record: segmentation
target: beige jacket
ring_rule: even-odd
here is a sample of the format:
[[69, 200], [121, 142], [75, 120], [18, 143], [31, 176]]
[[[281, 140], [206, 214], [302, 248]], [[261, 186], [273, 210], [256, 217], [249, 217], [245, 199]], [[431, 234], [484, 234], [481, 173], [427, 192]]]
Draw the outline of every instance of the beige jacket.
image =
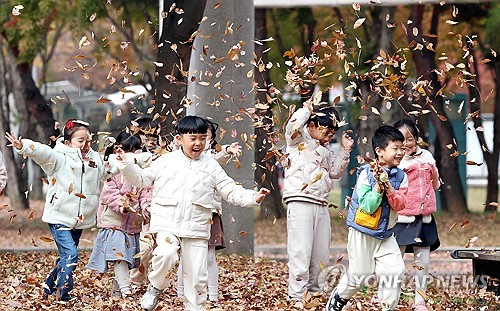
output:
[[141, 169], [129, 158], [118, 164], [119, 169], [123, 172], [123, 176], [134, 186], [141, 187], [153, 186], [151, 210], [150, 232], [164, 231], [172, 233], [179, 237], [208, 239], [210, 234], [210, 222], [215, 192], [219, 193], [223, 199], [234, 205], [246, 207], [254, 207], [259, 205], [255, 200], [256, 191], [245, 189], [241, 186], [236, 184], [225, 172], [213, 157], [203, 154], [196, 160], [186, 157], [180, 149], [163, 155], [156, 159], [147, 169]]
[[339, 179], [347, 168], [349, 161], [349, 153], [345, 151], [341, 148], [338, 155], [334, 155], [334, 153], [329, 146], [323, 146], [309, 135], [306, 122], [309, 118], [310, 114], [309, 110], [300, 107], [292, 116], [287, 124], [285, 133], [289, 163], [285, 170], [285, 176], [283, 198], [286, 203], [293, 201], [308, 201], [327, 205], [329, 192], [333, 189], [333, 179]]

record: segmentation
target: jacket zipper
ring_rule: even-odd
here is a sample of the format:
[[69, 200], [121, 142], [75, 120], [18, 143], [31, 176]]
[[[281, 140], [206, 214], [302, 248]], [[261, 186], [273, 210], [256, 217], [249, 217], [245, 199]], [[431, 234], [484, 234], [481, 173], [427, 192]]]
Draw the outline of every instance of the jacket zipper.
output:
[[[85, 173], [84, 162], [82, 158], [82, 173], [80, 179], [80, 193], [83, 194], [83, 174]], [[78, 224], [78, 221], [80, 221], [81, 211], [81, 206], [82, 198], [79, 198], [78, 211], [77, 219], [74, 227], [75, 229]]]

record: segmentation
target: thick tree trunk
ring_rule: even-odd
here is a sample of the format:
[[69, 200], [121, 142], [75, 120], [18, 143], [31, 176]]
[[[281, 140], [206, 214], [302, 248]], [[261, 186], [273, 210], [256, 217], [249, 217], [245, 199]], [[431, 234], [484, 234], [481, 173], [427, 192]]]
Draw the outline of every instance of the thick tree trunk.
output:
[[[38, 87], [36, 86], [32, 76], [31, 65], [27, 63], [21, 63], [17, 65], [17, 69], [21, 84], [21, 89], [24, 100], [29, 113], [32, 117], [31, 120], [35, 119], [37, 124], [41, 129], [43, 133], [43, 142], [53, 146], [54, 142], [50, 137], [58, 137], [60, 134], [60, 130], [55, 128], [55, 120], [51, 109], [44, 97], [42, 96]], [[32, 137], [30, 132], [28, 132], [28, 136], [24, 137]]]
[[[450, 144], [454, 145], [454, 135], [451, 123], [447, 120], [442, 122], [441, 118], [446, 116], [443, 99], [441, 95], [437, 94], [442, 86], [436, 73], [437, 67], [434, 52], [424, 47], [422, 50], [413, 50], [413, 57], [419, 77], [430, 82], [430, 87], [427, 94], [427, 105], [434, 111], [431, 115], [431, 120], [435, 128], [440, 143], [436, 148], [441, 148], [441, 160], [437, 163], [440, 174], [444, 184], [441, 188], [442, 208], [451, 212], [462, 213], [468, 212], [464, 191], [460, 179], [458, 168], [458, 162], [450, 154], [456, 150], [456, 147], [451, 150], [446, 146]], [[429, 31], [422, 29], [422, 24], [424, 12], [424, 5], [414, 5], [411, 18], [413, 22], [408, 28], [408, 39], [410, 44], [414, 41], [422, 44], [422, 34], [430, 34], [437, 35], [437, 28], [440, 12], [440, 5], [433, 5], [433, 15], [431, 19], [431, 27]], [[435, 50], [437, 43], [437, 38], [426, 38], [428, 42], [432, 43]], [[413, 27], [418, 28], [418, 36], [413, 36]]]
[[[261, 204], [261, 208], [259, 218], [265, 218], [270, 217], [281, 218], [285, 216], [281, 193], [278, 182], [278, 175], [277, 160], [275, 156], [264, 162], [268, 150], [272, 149], [273, 143], [270, 133], [273, 132], [273, 103], [268, 101], [267, 96], [269, 92], [270, 81], [269, 72], [265, 67], [268, 62], [267, 54], [262, 52], [267, 48], [266, 44], [260, 45], [255, 43], [255, 53], [257, 56], [257, 66], [254, 70], [255, 81], [257, 85], [257, 102], [268, 106], [267, 109], [257, 109], [256, 113], [259, 117], [261, 124], [255, 128], [256, 139], [255, 142], [255, 161], [256, 165], [255, 180], [259, 187], [264, 187], [272, 191]], [[255, 9], [255, 39], [264, 39], [268, 37], [266, 18], [266, 9]]]
[[24, 193], [27, 189], [27, 184], [26, 171], [21, 169], [22, 157], [14, 153], [13, 148], [8, 146], [7, 145], [7, 141], [4, 136], [4, 132], [11, 132], [10, 123], [10, 113], [9, 100], [8, 98], [12, 88], [12, 79], [6, 78], [10, 76], [9, 69], [9, 64], [13, 60], [3, 52], [5, 51], [2, 47], [3, 39], [0, 38], [0, 77], [4, 77], [0, 81], [0, 132], [2, 133], [0, 136], [0, 149], [3, 155], [3, 159], [7, 170], [8, 180], [6, 192], [10, 200], [10, 206], [14, 208], [29, 208], [29, 203]]
[[[196, 1], [190, 0], [166, 0], [164, 3], [164, 14], [158, 51], [158, 62], [163, 66], [157, 67], [156, 84], [156, 89], [154, 91], [154, 114], [158, 114], [161, 116], [168, 116], [162, 124], [163, 133], [172, 133], [174, 129], [173, 121], [184, 114], [185, 110], [178, 116], [171, 116], [176, 113], [182, 105], [181, 103], [186, 96], [188, 69], [194, 38], [192, 35], [198, 30], [206, 4], [206, 0], [200, 0]], [[169, 12], [174, 3], [178, 13], [182, 9], [184, 14], [177, 14], [175, 9]]]
[[[495, 136], [493, 146], [488, 146], [483, 131], [476, 131], [476, 135], [481, 146], [482, 153], [488, 173], [487, 180], [486, 211], [496, 211], [497, 207], [493, 203], [498, 201], [498, 165], [500, 149], [500, 138]], [[478, 62], [473, 45], [469, 44], [469, 51], [474, 60], [468, 64], [472, 67], [470, 71], [475, 73], [473, 81], [469, 82], [469, 94], [470, 98], [469, 103], [469, 113], [473, 114], [480, 110], [480, 107], [482, 102], [480, 80], [480, 73], [478, 69]], [[495, 99], [494, 118], [500, 117], [500, 103], [497, 101], [500, 100], [500, 92], [497, 92]], [[476, 129], [482, 126], [482, 119], [479, 114], [478, 117], [472, 118], [474, 129]], [[500, 65], [498, 61], [494, 60], [493, 68], [497, 77], [500, 69]], [[495, 83], [500, 82], [499, 78], [495, 78]], [[494, 127], [494, 135], [496, 135], [495, 131]]]
[[500, 154], [500, 61], [496, 60], [494, 65], [496, 89], [494, 111], [494, 126], [493, 130], [494, 134], [493, 139], [493, 152], [489, 156], [484, 158], [486, 159], [488, 168], [488, 179], [486, 203], [487, 203], [485, 210], [488, 211], [494, 211], [498, 210], [498, 206], [490, 203], [498, 202], [499, 189], [498, 184], [498, 169]]

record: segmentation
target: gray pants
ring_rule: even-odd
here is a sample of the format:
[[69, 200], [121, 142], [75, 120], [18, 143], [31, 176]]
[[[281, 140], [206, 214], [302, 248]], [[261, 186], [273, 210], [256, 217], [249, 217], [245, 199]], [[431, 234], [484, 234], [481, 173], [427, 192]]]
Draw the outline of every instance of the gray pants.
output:
[[308, 202], [293, 201], [288, 203], [287, 218], [287, 231], [288, 237], [287, 244], [289, 275], [289, 279], [288, 294], [290, 299], [301, 299], [306, 291], [316, 292], [321, 290], [318, 285], [318, 277], [322, 269], [329, 265], [329, 250], [331, 238], [331, 233], [330, 216], [327, 206]]

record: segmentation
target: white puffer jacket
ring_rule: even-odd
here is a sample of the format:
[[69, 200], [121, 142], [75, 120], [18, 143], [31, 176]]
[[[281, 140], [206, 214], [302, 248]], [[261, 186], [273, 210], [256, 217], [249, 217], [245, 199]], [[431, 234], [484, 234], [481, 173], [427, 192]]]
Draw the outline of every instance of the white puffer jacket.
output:
[[259, 205], [255, 200], [256, 191], [245, 189], [241, 186], [236, 184], [233, 179], [229, 177], [213, 157], [203, 154], [196, 160], [186, 157], [181, 150], [162, 155], [157, 159], [146, 169], [139, 168], [128, 156], [124, 162], [118, 162], [118, 166], [127, 180], [133, 185], [141, 188], [153, 185], [153, 192], [151, 206], [150, 232], [168, 231], [179, 237], [208, 239], [210, 234], [210, 222], [214, 200], [215, 190], [229, 203], [245, 207], [254, 207]]
[[286, 203], [293, 201], [303, 201], [316, 202], [322, 204], [327, 204], [329, 192], [333, 189], [333, 183], [332, 179], [336, 179], [340, 178], [347, 167], [349, 162], [349, 153], [345, 151], [341, 148], [339, 154], [335, 156], [333, 151], [329, 147], [320, 145], [318, 141], [312, 138], [308, 132], [306, 123], [310, 116], [309, 110], [304, 108], [299, 108], [292, 116], [286, 126], [286, 137], [289, 166], [285, 168], [285, 174], [283, 198]]
[[54, 148], [28, 139], [22, 139], [23, 147], [16, 151], [20, 154], [30, 157], [39, 165], [47, 175], [48, 183], [45, 206], [42, 218], [44, 222], [51, 224], [61, 224], [70, 228], [81, 229], [91, 228], [96, 225], [96, 215], [101, 189], [105, 180], [109, 176], [100, 155], [91, 148], [84, 159], [79, 148], [70, 147], [58, 140]]
[[3, 159], [2, 153], [0, 151], [0, 196], [2, 195], [3, 191], [4, 190], [7, 183], [7, 173]]

